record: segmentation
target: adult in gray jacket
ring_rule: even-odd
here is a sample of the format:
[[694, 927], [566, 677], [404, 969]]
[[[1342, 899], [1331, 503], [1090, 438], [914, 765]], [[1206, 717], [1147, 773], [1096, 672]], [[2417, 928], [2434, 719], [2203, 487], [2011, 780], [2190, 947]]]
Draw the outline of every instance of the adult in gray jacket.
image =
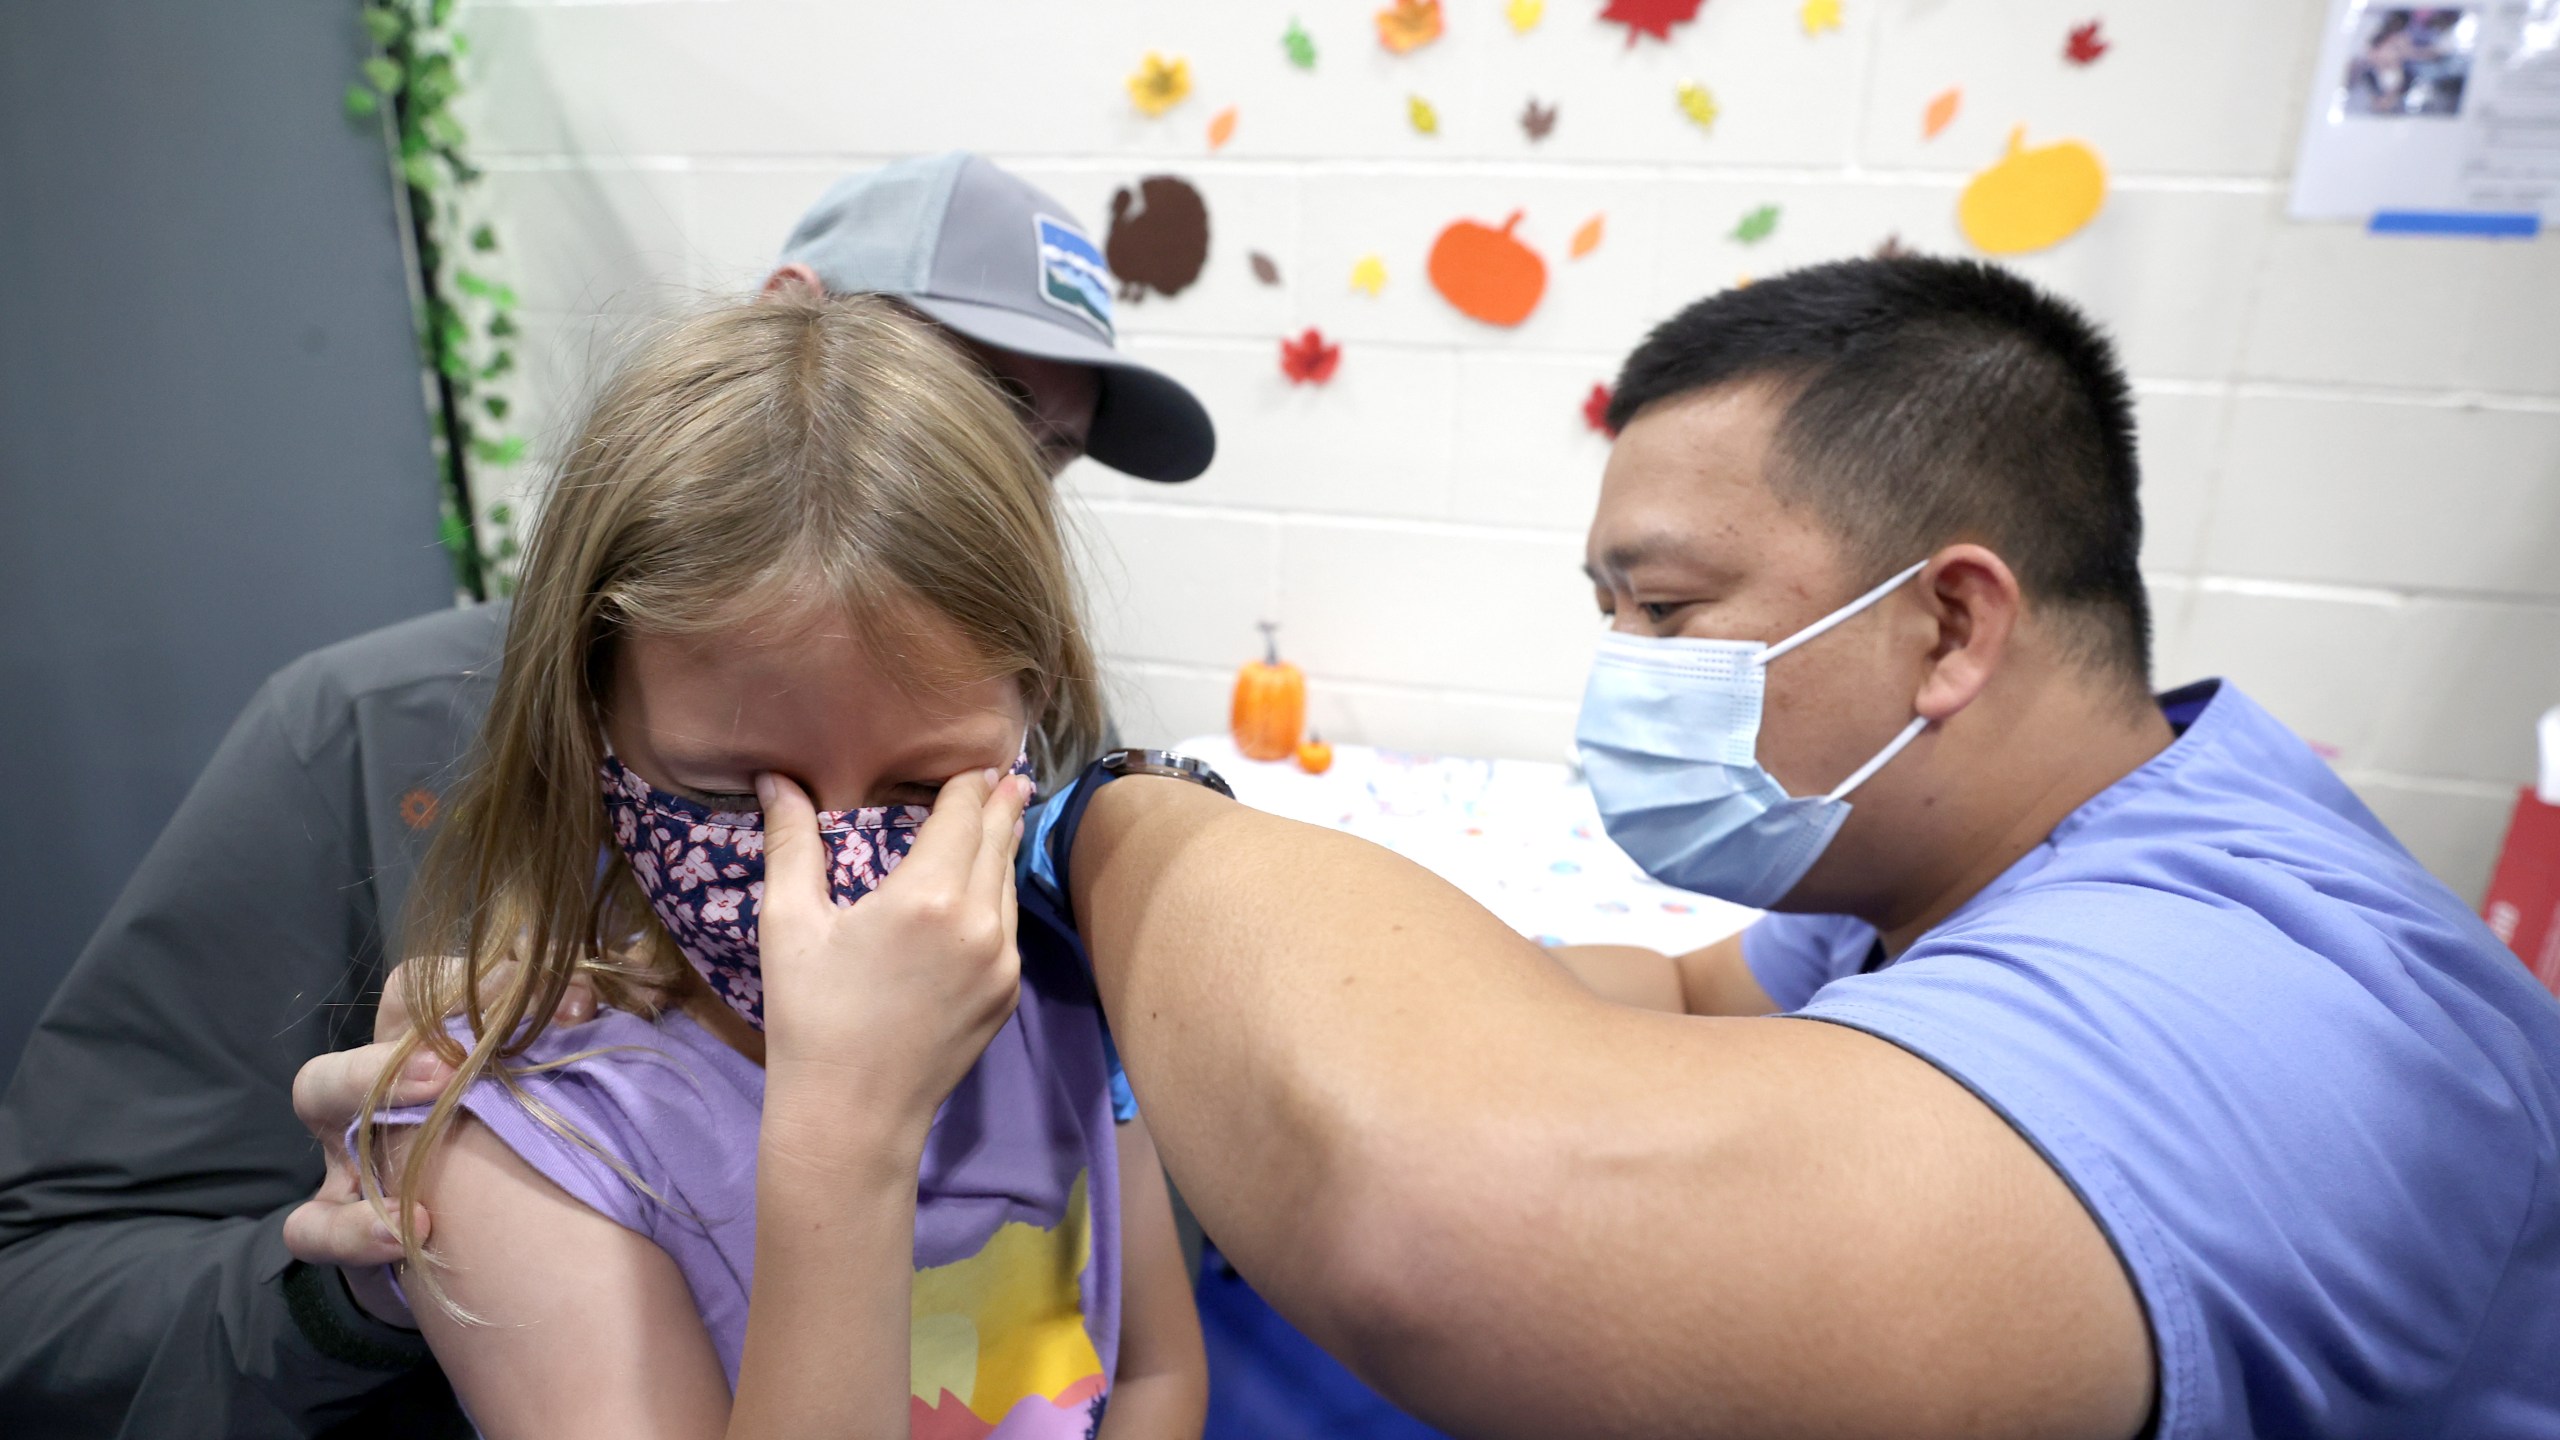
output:
[[[430, 615], [308, 655], [275, 676], [251, 702], [47, 1008], [0, 1105], [0, 1435], [254, 1437], [341, 1432], [380, 1436], [468, 1433], [415, 1335], [367, 1310], [399, 1312], [366, 1282], [393, 1255], [332, 1149], [387, 1047], [368, 1046], [411, 873], [488, 702], [507, 610], [494, 606]], [[1215, 438], [1205, 410], [1181, 385], [1115, 351], [1108, 269], [1063, 206], [980, 158], [954, 153], [850, 177], [826, 194], [795, 229], [770, 284], [893, 294], [943, 324], [1014, 398], [1054, 472], [1082, 453], [1141, 478], [1179, 482], [1207, 468]]]

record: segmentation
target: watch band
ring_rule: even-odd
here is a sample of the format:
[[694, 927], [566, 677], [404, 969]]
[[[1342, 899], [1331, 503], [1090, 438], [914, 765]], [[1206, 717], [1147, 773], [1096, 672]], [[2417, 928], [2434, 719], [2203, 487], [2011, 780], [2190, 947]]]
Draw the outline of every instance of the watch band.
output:
[[1130, 774], [1145, 774], [1184, 780], [1204, 786], [1229, 799], [1235, 798], [1232, 788], [1214, 769], [1196, 758], [1170, 751], [1141, 748], [1123, 748], [1105, 753], [1095, 763], [1095, 768], [1111, 779]]

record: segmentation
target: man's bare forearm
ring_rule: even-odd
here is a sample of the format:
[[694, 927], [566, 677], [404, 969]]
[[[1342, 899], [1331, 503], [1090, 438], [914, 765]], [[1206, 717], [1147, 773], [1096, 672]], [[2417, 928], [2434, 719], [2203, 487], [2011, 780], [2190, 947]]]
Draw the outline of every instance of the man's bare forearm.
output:
[[1132, 776], [1095, 794], [1070, 863], [1074, 901], [1119, 1042], [1165, 1161], [1210, 1234], [1285, 1315], [1425, 1419], [1469, 1435], [2117, 1435], [2138, 1426], [2149, 1364], [2138, 1309], [2107, 1244], [2059, 1178], [1994, 1113], [1926, 1063], [1873, 1038], [1818, 1022], [1667, 1015], [1604, 1002], [1462, 894], [1405, 860], [1351, 837], [1262, 815], [1180, 782]]

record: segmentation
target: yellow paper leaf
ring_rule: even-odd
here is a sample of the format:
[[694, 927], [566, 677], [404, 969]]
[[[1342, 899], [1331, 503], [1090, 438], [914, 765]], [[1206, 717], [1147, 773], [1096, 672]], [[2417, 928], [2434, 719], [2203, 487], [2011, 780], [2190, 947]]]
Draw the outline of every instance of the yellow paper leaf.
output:
[[1950, 87], [1932, 99], [1924, 113], [1924, 138], [1934, 138], [1944, 130], [1956, 116], [1961, 105], [1962, 91], [1960, 87]]
[[1191, 88], [1191, 78], [1187, 60], [1179, 56], [1169, 58], [1149, 51], [1138, 70], [1128, 78], [1127, 87], [1134, 103], [1141, 112], [1151, 117], [1160, 116], [1189, 95]]
[[1220, 149], [1232, 138], [1237, 122], [1238, 112], [1236, 107], [1231, 106], [1218, 113], [1209, 124], [1207, 133], [1209, 148], [1213, 151]]
[[1436, 135], [1439, 127], [1436, 111], [1429, 102], [1417, 95], [1409, 97], [1408, 116], [1413, 129], [1423, 135]]
[[1677, 88], [1678, 103], [1681, 110], [1691, 121], [1702, 128], [1711, 129], [1720, 113], [1711, 91], [1694, 81], [1682, 81]]
[[1958, 222], [1968, 239], [1980, 250], [1993, 255], [2010, 255], [2044, 249], [2062, 241], [2089, 224], [2103, 206], [2107, 181], [2102, 159], [2085, 143], [2071, 139], [2030, 149], [2024, 146], [2024, 126], [2013, 129], [2003, 158], [1973, 178], [1959, 197]]
[[1365, 292], [1373, 297], [1380, 293], [1387, 280], [1386, 268], [1382, 259], [1374, 254], [1362, 256], [1352, 268], [1350, 283], [1353, 289]]
[[1836, 30], [1842, 28], [1842, 0], [1804, 0], [1799, 13], [1800, 22], [1807, 36], [1815, 35], [1824, 30]]
[[1514, 32], [1524, 34], [1536, 27], [1543, 17], [1544, 0], [1509, 0], [1504, 13]]
[[1574, 232], [1568, 250], [1572, 258], [1582, 258], [1598, 248], [1602, 241], [1604, 228], [1604, 215], [1595, 214]]

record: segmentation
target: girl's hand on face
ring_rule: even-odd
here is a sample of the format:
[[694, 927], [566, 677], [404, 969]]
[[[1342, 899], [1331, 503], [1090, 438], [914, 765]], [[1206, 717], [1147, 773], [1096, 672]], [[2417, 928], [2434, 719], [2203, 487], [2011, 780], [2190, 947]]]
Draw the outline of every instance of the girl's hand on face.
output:
[[912, 848], [875, 891], [850, 907], [834, 903], [827, 881], [828, 856], [809, 797], [785, 776], [757, 776], [767, 847], [759, 934], [768, 1072], [777, 1102], [793, 1097], [816, 1102], [838, 1133], [858, 1131], [857, 1116], [885, 1120], [919, 1147], [936, 1111], [1016, 1008], [1019, 972], [1013, 858], [1030, 783], [992, 770], [966, 773], [947, 781]]

